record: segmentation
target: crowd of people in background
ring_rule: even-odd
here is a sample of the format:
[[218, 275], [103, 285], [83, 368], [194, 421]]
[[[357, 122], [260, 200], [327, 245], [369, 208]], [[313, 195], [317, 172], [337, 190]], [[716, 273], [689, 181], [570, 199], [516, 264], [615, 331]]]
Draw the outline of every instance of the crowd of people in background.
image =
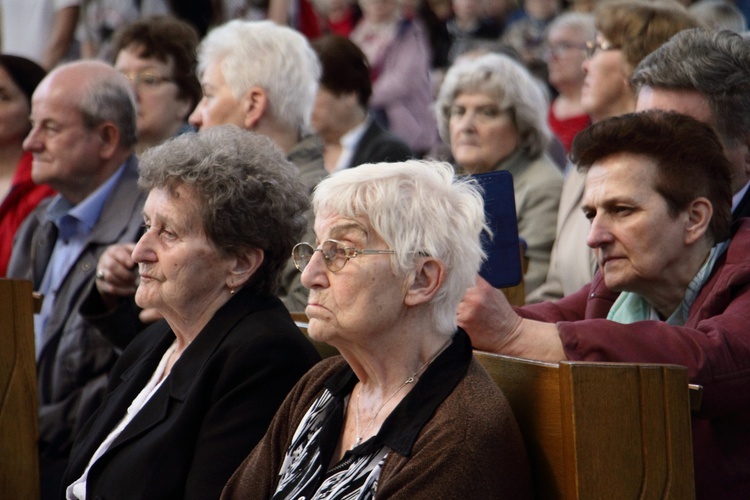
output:
[[[428, 397], [410, 386], [433, 361], [448, 363], [475, 348], [543, 360], [582, 359], [683, 363], [710, 392], [713, 372], [729, 378], [750, 368], [750, 362], [731, 360], [750, 345], [731, 336], [739, 321], [734, 315], [724, 327], [700, 325], [693, 303], [721, 272], [743, 262], [736, 249], [748, 231], [741, 219], [750, 215], [750, 1], [713, 0], [0, 0], [0, 277], [29, 279], [45, 298], [34, 322], [39, 395], [42, 498], [81, 498], [128, 485], [143, 495], [216, 496], [245, 457], [261, 444], [230, 482], [231, 495], [252, 488], [254, 471], [262, 471], [267, 492], [274, 493], [276, 475], [315, 471], [322, 483], [373, 493], [389, 448], [386, 440], [358, 455], [368, 475], [332, 478], [320, 464], [283, 457], [321, 448], [333, 465], [378, 433], [390, 412], [409, 423], [397, 406]], [[429, 199], [419, 182], [471, 205], [473, 193], [463, 192], [465, 176], [498, 171], [512, 173], [518, 234], [528, 266], [523, 279], [529, 309], [514, 309], [481, 278], [471, 287], [481, 252], [464, 241], [454, 250], [477, 253], [447, 302], [439, 293], [454, 249], [428, 213]], [[329, 334], [348, 362], [326, 364], [296, 390], [303, 406], [282, 399], [318, 358], [285, 313], [304, 311], [310, 297], [344, 286], [338, 269], [356, 256], [390, 252], [399, 282], [360, 281], [352, 297], [371, 287], [407, 302], [385, 304], [379, 313], [403, 318], [397, 325], [338, 324]], [[690, 260], [669, 283], [671, 254], [634, 271], [638, 279], [621, 283], [606, 275], [605, 236], [595, 232], [636, 182], [618, 170], [635, 157], [649, 159], [640, 180], [667, 203], [664, 219], [682, 214], [701, 225], [692, 240], [654, 231], [643, 236], [673, 238], [674, 260]], [[749, 398], [725, 405], [707, 399], [725, 413], [693, 420], [696, 462], [716, 477], [696, 469], [697, 496], [732, 498], [750, 484], [750, 461], [728, 448], [730, 442], [750, 454], [750, 437], [737, 418], [750, 415]], [[705, 157], [722, 165], [717, 193], [705, 194], [697, 184], [663, 187], [660, 180], [674, 163], [643, 130], [673, 135], [676, 142], [707, 134]], [[610, 329], [621, 337], [599, 348], [584, 346], [592, 318], [626, 322], [661, 320], [652, 332], [670, 337], [684, 329], [721, 331], [734, 351], [727, 353], [696, 339], [694, 351], [675, 340], [672, 348], [693, 353], [684, 357], [655, 354], [654, 339], [633, 340], [632, 329]], [[169, 405], [157, 396], [162, 381], [187, 378], [189, 370], [199, 371], [200, 388], [172, 385], [170, 397], [187, 406], [159, 425], [177, 434], [129, 436], [150, 404]], [[415, 200], [410, 208], [380, 192], [369, 199], [352, 171], [363, 164], [399, 164], [392, 174]], [[161, 489], [153, 489], [137, 468], [128, 476], [113, 471], [161, 446], [206, 462], [200, 467], [189, 461], [161, 472]], [[306, 433], [318, 425], [342, 439], [337, 443], [272, 441], [296, 432], [273, 415], [280, 406]], [[422, 332], [398, 353], [377, 351], [372, 339], [401, 339], [409, 324]], [[397, 227], [411, 216], [425, 224], [402, 230], [408, 237], [447, 240], [431, 250], [407, 243]], [[622, 291], [611, 310], [590, 313], [588, 298]], [[415, 374], [397, 389], [383, 382], [388, 368]], [[386, 466], [382, 491], [395, 492], [406, 479]], [[450, 304], [453, 319], [432, 331], [436, 304]], [[471, 231], [450, 220], [464, 238], [479, 238], [483, 222], [472, 219]], [[725, 318], [735, 299], [722, 294], [722, 305], [702, 314]], [[310, 415], [318, 406], [344, 420], [320, 423]], [[290, 479], [278, 492], [311, 493], [301, 481]], [[624, 187], [625, 195], [610, 203], [605, 182]], [[496, 428], [518, 446], [515, 423]], [[691, 299], [662, 302], [660, 287]], [[265, 408], [248, 425], [242, 420], [255, 403]], [[267, 341], [267, 333], [289, 337], [286, 348]], [[368, 426], [361, 433], [359, 400], [365, 400]], [[416, 275], [405, 272], [408, 257], [420, 261]], [[419, 170], [427, 165], [440, 174], [429, 182]], [[271, 354], [249, 362], [258, 343]], [[632, 243], [632, 254], [646, 260], [647, 248]], [[518, 471], [517, 491], [527, 495], [526, 478]], [[356, 303], [337, 304], [345, 314], [357, 314]], [[406, 291], [418, 286], [431, 289], [414, 299]], [[546, 336], [531, 348], [522, 335]], [[469, 374], [482, 384], [487, 382], [472, 363]], [[727, 295], [749, 286], [741, 279]], [[382, 189], [400, 189], [384, 177]], [[710, 434], [717, 425], [731, 437]], [[352, 189], [347, 199], [333, 188]], [[380, 176], [370, 165], [362, 175]], [[439, 397], [452, 402], [452, 388]], [[356, 390], [356, 420], [350, 414]], [[224, 457], [211, 445], [222, 442]], [[427, 380], [445, 381], [431, 371]]]

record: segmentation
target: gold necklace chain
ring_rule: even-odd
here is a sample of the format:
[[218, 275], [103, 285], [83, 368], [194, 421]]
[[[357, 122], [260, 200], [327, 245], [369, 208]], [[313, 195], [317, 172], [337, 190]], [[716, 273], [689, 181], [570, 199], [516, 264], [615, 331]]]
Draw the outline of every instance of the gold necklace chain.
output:
[[363, 437], [374, 422], [380, 412], [391, 399], [406, 386], [414, 382], [419, 374], [445, 350], [452, 341], [450, 338], [440, 349], [417, 370], [402, 383], [378, 408], [369, 422], [362, 432], [359, 431], [360, 425], [359, 412], [360, 414], [359, 403], [361, 391], [357, 393], [357, 397], [355, 405], [356, 440], [350, 449], [352, 449], [360, 444], [361, 444]]

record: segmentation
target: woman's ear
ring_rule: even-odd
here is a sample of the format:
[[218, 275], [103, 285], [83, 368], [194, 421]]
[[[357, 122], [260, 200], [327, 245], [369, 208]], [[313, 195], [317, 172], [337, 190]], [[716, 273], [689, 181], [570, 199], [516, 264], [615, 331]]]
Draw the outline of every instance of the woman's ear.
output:
[[262, 117], [266, 114], [268, 106], [268, 101], [266, 91], [259, 87], [252, 87], [246, 91], [241, 100], [241, 105], [244, 112], [244, 128], [248, 130], [252, 130], [256, 128]]
[[233, 256], [230, 260], [230, 267], [227, 279], [227, 286], [230, 290], [234, 290], [243, 286], [252, 276], [262, 264], [264, 257], [263, 249], [253, 248], [246, 251], [241, 255], [237, 256]]
[[445, 265], [440, 261], [430, 257], [426, 257], [419, 260], [415, 267], [414, 274], [414, 278], [407, 290], [404, 298], [406, 306], [414, 306], [430, 302], [440, 289], [445, 279]]
[[687, 209], [687, 217], [685, 229], [685, 244], [689, 245], [693, 244], [702, 238], [707, 232], [713, 213], [713, 209], [709, 200], [703, 197], [700, 197], [693, 200], [689, 205]]

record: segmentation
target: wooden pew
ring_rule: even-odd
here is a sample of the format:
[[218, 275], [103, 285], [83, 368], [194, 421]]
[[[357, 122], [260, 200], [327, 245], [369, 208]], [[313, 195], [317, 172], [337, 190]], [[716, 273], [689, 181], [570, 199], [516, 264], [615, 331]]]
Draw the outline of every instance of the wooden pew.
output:
[[545, 363], [475, 351], [475, 355], [501, 388], [510, 402], [524, 437], [531, 464], [538, 499], [615, 499], [656, 498], [691, 499], [695, 497], [694, 489], [689, 394], [686, 368], [673, 365], [574, 362]]
[[39, 497], [38, 454], [37, 449], [38, 427], [36, 376], [33, 317], [34, 307], [31, 281], [0, 279], [0, 499], [35, 499]]
[[[501, 388], [511, 405], [526, 443], [537, 499], [647, 499], [654, 498], [688, 500], [695, 497], [694, 490], [690, 409], [699, 405], [698, 398], [691, 402], [691, 396], [700, 396], [697, 386], [689, 391], [686, 368], [673, 365], [574, 362], [546, 363], [475, 351], [475, 356]], [[312, 341], [323, 358], [337, 354], [336, 349], [323, 343]], [[307, 319], [304, 313], [294, 313], [293, 318], [306, 334]]]

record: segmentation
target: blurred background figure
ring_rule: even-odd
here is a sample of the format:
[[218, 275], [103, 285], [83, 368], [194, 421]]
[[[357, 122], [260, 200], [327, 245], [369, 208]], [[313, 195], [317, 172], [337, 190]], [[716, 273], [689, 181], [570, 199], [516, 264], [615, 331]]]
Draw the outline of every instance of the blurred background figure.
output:
[[158, 16], [139, 20], [124, 26], [115, 33], [112, 46], [114, 67], [131, 82], [136, 97], [137, 111], [137, 154], [174, 136], [191, 129], [187, 122], [188, 117], [202, 97], [200, 83], [197, 76], [197, 55], [198, 35], [192, 26], [171, 16]]
[[522, 0], [522, 10], [516, 12], [514, 17], [509, 22], [500, 39], [503, 43], [512, 47], [519, 55], [522, 61], [533, 74], [542, 80], [546, 82], [546, 66], [544, 62], [545, 36], [548, 26], [562, 10], [562, 0]]
[[139, 187], [149, 191], [143, 212], [145, 231], [132, 252], [141, 276], [135, 300], [143, 308], [154, 308], [165, 318], [132, 340], [113, 368], [106, 399], [78, 435], [62, 485], [68, 499], [96, 498], [120, 492], [123, 498], [217, 498], [225, 482], [266, 431], [268, 425], [290, 388], [319, 358], [278, 299], [279, 275], [290, 255], [289, 249], [304, 232], [309, 201], [292, 165], [269, 139], [227, 124], [196, 135], [189, 133], [146, 152], [140, 165]]
[[688, 7], [689, 12], [699, 20], [703, 26], [712, 31], [727, 30], [741, 34], [747, 30], [747, 23], [744, 15], [735, 4], [724, 0], [699, 0]]
[[277, 413], [266, 435], [228, 482], [221, 498], [331, 498], [326, 492], [335, 491], [334, 498], [492, 498], [500, 495], [519, 500], [531, 498], [529, 471], [524, 447], [514, 418], [505, 397], [472, 355], [472, 347], [465, 332], [456, 328], [456, 308], [467, 287], [473, 283], [483, 256], [480, 234], [485, 225], [482, 196], [474, 183], [456, 176], [448, 163], [408, 161], [403, 163], [371, 164], [335, 173], [320, 183], [313, 197], [317, 242], [296, 244], [292, 256], [310, 293], [307, 313], [311, 338], [335, 346], [341, 354], [318, 363], [297, 385]]
[[419, 20], [403, 18], [397, 0], [359, 0], [363, 16], [351, 34], [351, 38], [367, 56], [373, 88], [370, 104], [371, 110], [383, 126], [402, 139], [417, 156], [422, 156], [432, 148], [438, 138], [434, 116], [431, 109], [432, 99], [430, 76], [430, 52], [424, 27]]
[[361, 11], [355, 0], [313, 0], [312, 2], [319, 20], [322, 33], [335, 34], [346, 37], [350, 35], [362, 15]]
[[0, 10], [2, 14], [2, 53], [26, 57], [39, 64], [48, 71], [64, 60], [78, 59], [79, 51], [74, 37], [79, 17], [81, 0], [0, 0]]
[[14, 235], [25, 218], [43, 199], [52, 195], [56, 192], [46, 184], [36, 185], [31, 177], [32, 165], [32, 154], [23, 150], [23, 142], [31, 127], [29, 119], [33, 92], [46, 73], [42, 67], [32, 61], [22, 57], [0, 54], [0, 201], [0, 278], [5, 276], [13, 244]]
[[444, 22], [443, 29], [442, 43], [434, 48], [433, 60], [436, 67], [445, 69], [455, 62], [457, 56], [469, 48], [474, 40], [497, 40], [502, 31], [502, 26], [490, 18], [483, 17], [482, 0], [452, 0], [452, 8], [453, 16]]
[[324, 155], [325, 167], [328, 172], [349, 168], [365, 163], [392, 162], [407, 160], [412, 156], [412, 152], [404, 142], [386, 130], [368, 115], [368, 105], [372, 90], [367, 59], [360, 49], [347, 38], [336, 35], [327, 35], [313, 41], [311, 45], [318, 55], [323, 70], [311, 118], [312, 127], [325, 143]]
[[[595, 11], [596, 38], [587, 42], [587, 58], [583, 64], [585, 78], [581, 93], [581, 106], [594, 122], [635, 111], [636, 95], [630, 79], [637, 64], [646, 56], [682, 30], [698, 26], [698, 22], [678, 3], [657, 2], [651, 3], [635, 0], [615, 0], [601, 3]], [[557, 299], [576, 292], [593, 278], [596, 267], [593, 251], [585, 244], [590, 225], [580, 207], [584, 186], [584, 175], [573, 167], [567, 171], [560, 201], [555, 242], [545, 283], [537, 291], [527, 295], [527, 302]]]
[[145, 17], [171, 14], [167, 0], [143, 0], [133, 1], [111, 0], [82, 0], [81, 11], [76, 37], [80, 43], [81, 57], [86, 58], [96, 58], [104, 60], [113, 60], [116, 55], [112, 53], [111, 45], [113, 36], [116, 31], [126, 25]]
[[461, 60], [448, 71], [437, 100], [436, 109], [441, 137], [449, 145], [457, 167], [470, 174], [504, 170], [512, 173], [519, 235], [526, 243], [529, 266], [524, 278], [525, 290], [532, 291], [543, 282], [547, 274], [551, 249], [554, 241], [557, 212], [563, 180], [563, 175], [546, 152], [551, 136], [546, 120], [549, 103], [542, 83], [536, 79], [519, 63], [507, 56], [498, 54], [488, 54], [476, 58]]
[[548, 122], [551, 130], [569, 153], [573, 138], [578, 132], [588, 126], [592, 121], [581, 105], [581, 91], [585, 76], [582, 65], [586, 57], [586, 43], [595, 38], [594, 17], [588, 13], [563, 13], [550, 24], [547, 34], [545, 54], [549, 85], [559, 93], [553, 100], [549, 109]]

